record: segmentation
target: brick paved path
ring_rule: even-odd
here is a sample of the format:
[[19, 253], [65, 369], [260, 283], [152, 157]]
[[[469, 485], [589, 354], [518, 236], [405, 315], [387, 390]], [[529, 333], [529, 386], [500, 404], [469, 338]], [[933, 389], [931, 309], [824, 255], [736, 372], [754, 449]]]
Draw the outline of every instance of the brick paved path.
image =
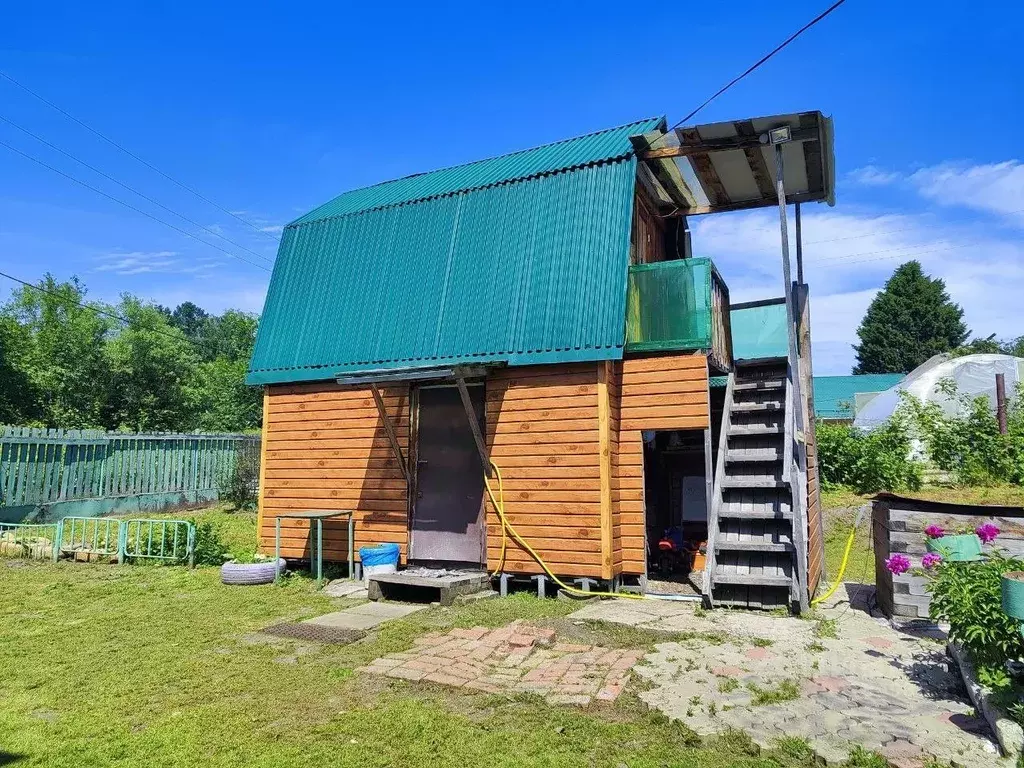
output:
[[492, 630], [482, 627], [452, 630], [446, 634], [429, 633], [415, 640], [412, 650], [385, 655], [356, 671], [415, 681], [424, 681], [494, 693], [505, 692], [533, 692], [545, 696], [550, 703], [586, 706], [595, 698], [601, 701], [614, 701], [626, 685], [631, 669], [644, 654], [643, 650], [610, 648], [555, 642], [555, 631], [526, 625], [517, 621], [505, 627]]

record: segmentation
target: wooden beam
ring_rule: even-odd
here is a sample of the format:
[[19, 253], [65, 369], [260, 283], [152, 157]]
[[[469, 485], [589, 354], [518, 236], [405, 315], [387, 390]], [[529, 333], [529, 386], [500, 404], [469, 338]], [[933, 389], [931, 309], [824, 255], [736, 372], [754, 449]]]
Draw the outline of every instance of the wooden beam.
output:
[[[738, 136], [714, 139], [703, 139], [698, 143], [682, 143], [678, 146], [664, 147], [649, 149], [639, 153], [639, 159], [644, 160], [650, 160], [691, 156], [695, 154], [737, 149], [742, 149], [761, 146], [760, 137]], [[791, 141], [797, 142], [818, 141], [819, 137], [818, 130], [801, 127], [791, 130]]]
[[370, 387], [379, 415], [382, 421], [388, 439], [397, 458], [408, 487], [411, 487], [411, 481], [409, 468], [397, 439], [396, 433], [388, 415], [381, 395], [378, 387], [376, 383], [371, 383]]
[[601, 568], [602, 578], [609, 579], [613, 577], [613, 514], [611, 488], [611, 438], [610, 399], [608, 387], [610, 362], [605, 361], [598, 364], [597, 403], [599, 438], [600, 486], [601, 558]]
[[[681, 210], [682, 214], [689, 215], [699, 215], [722, 212], [744, 210], [765, 207], [773, 207], [777, 205], [777, 200], [774, 196], [769, 199], [759, 199], [733, 202], [719, 205], [699, 206]], [[824, 199], [823, 193], [816, 193], [806, 192], [785, 195], [787, 204], [791, 204], [799, 202], [816, 202]]]
[[[825, 181], [824, 177], [822, 157], [822, 142], [820, 140], [805, 142], [802, 147], [804, 156], [809, 191], [819, 195], [823, 194]], [[818, 123], [817, 113], [801, 113], [800, 118], [801, 129], [808, 129], [812, 126], [817, 127]]]
[[[775, 189], [760, 144], [755, 147], [747, 147], [743, 150], [759, 191], [763, 198], [770, 199], [775, 197]], [[734, 122], [734, 126], [740, 136], [748, 139], [758, 137], [751, 120]]]
[[269, 387], [264, 386], [261, 434], [259, 475], [258, 484], [257, 530], [258, 546], [262, 551], [264, 545], [262, 531], [265, 503], [264, 503], [268, 445], [269, 439], [268, 416], [270, 399], [269, 394]]
[[[716, 205], [732, 202], [717, 172], [711, 159], [707, 152], [699, 152], [688, 157], [696, 176], [711, 204]], [[685, 129], [680, 132], [681, 137], [689, 144], [698, 144], [702, 141], [696, 129]]]
[[455, 380], [469, 423], [470, 428], [480, 456], [484, 473], [490, 475], [490, 461], [485, 442], [465, 380], [462, 376], [457, 374]]

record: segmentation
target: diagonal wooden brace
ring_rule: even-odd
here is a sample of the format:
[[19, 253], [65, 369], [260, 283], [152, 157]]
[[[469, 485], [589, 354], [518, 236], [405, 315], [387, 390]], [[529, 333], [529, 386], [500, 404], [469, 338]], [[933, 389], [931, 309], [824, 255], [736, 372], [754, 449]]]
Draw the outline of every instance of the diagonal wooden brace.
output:
[[370, 388], [387, 436], [393, 451], [398, 460], [402, 473], [407, 483], [411, 488], [411, 480], [409, 468], [403, 453], [400, 447], [394, 428], [386, 411], [384, 403], [378, 387], [375, 383], [371, 383]]
[[480, 429], [479, 422], [472, 403], [464, 377], [457, 370], [454, 377], [469, 421], [470, 428], [480, 456], [485, 473], [490, 476], [490, 462], [484, 437]]

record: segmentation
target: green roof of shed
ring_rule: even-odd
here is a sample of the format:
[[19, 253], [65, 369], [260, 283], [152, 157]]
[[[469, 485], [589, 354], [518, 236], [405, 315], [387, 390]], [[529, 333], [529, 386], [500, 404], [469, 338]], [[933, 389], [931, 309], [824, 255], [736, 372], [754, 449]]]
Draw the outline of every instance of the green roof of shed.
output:
[[291, 223], [284, 231], [265, 304], [247, 383], [262, 384], [332, 379], [335, 375], [385, 368], [404, 369], [463, 363], [503, 362], [511, 365], [620, 358], [624, 346], [626, 281], [636, 163], [629, 137], [655, 129], [663, 120], [649, 119], [522, 152], [380, 184], [344, 194]]
[[813, 377], [813, 386], [815, 417], [825, 419], [853, 419], [855, 395], [859, 393], [877, 393], [888, 389], [898, 384], [906, 377], [900, 373], [890, 374], [869, 374]]

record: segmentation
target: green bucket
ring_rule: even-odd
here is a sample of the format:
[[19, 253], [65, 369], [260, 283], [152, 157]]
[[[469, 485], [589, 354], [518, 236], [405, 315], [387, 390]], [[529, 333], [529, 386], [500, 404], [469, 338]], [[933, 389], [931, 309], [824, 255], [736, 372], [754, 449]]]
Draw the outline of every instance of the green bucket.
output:
[[969, 534], [949, 535], [938, 538], [929, 538], [926, 542], [927, 551], [941, 554], [946, 561], [971, 561], [980, 559], [982, 552], [982, 546], [980, 538], [974, 533]]
[[1009, 572], [1002, 575], [1001, 582], [1002, 608], [1006, 614], [1020, 620], [1024, 621], [1024, 572]]

